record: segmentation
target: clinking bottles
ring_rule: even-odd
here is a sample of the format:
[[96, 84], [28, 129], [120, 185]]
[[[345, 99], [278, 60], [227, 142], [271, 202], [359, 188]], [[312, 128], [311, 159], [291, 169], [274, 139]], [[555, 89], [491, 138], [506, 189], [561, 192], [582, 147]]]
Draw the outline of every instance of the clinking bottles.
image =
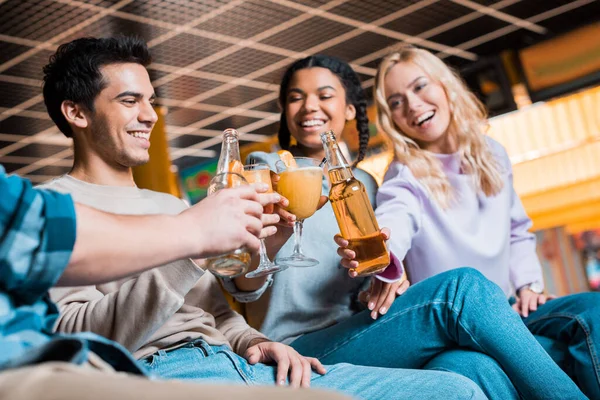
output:
[[338, 146], [333, 131], [328, 131], [321, 134], [321, 138], [325, 151], [329, 169], [328, 173], [331, 187], [329, 197], [342, 236], [349, 241], [349, 248], [357, 254], [355, 259], [359, 264], [355, 270], [359, 276], [365, 276], [379, 272], [386, 268], [390, 262], [389, 254], [384, 241], [380, 234], [379, 227], [372, 207], [363, 184], [353, 176], [352, 172]]

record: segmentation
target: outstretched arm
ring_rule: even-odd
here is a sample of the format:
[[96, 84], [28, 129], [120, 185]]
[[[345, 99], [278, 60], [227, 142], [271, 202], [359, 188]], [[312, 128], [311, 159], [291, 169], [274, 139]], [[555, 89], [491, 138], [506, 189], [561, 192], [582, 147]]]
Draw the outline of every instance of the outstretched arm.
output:
[[252, 186], [225, 190], [205, 199], [177, 216], [156, 215], [150, 216], [127, 216], [107, 214], [81, 205], [76, 205], [77, 217], [77, 240], [68, 266], [58, 284], [65, 286], [86, 285], [107, 282], [138, 273], [155, 266], [163, 265], [173, 260], [185, 258], [203, 258], [223, 254], [244, 246], [254, 253], [259, 249], [259, 236], [272, 234], [275, 228], [270, 226], [263, 231], [262, 217], [263, 205], [278, 201], [279, 196], [275, 194], [258, 194]]
[[223, 190], [176, 216], [119, 216], [105, 213], [80, 205], [75, 206], [70, 196], [32, 188], [30, 182], [17, 176], [8, 177], [0, 165], [0, 280], [0, 289], [23, 301], [32, 301], [42, 295], [60, 279], [60, 284], [68, 286], [95, 284], [114, 280], [183, 258], [201, 258], [224, 253], [243, 246], [255, 252], [259, 247], [258, 237], [274, 233], [275, 227], [262, 228], [263, 205], [279, 201], [280, 196], [273, 194], [257, 194], [257, 189], [264, 192], [266, 188], [247, 187]]

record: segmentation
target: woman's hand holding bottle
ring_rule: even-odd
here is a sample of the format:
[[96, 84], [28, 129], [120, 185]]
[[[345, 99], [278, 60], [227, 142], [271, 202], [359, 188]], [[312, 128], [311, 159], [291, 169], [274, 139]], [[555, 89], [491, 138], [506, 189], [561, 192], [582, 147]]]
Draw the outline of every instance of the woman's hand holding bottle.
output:
[[[403, 294], [410, 287], [410, 283], [406, 278], [405, 273], [400, 280], [393, 282], [385, 282], [380, 280], [375, 276], [371, 278], [371, 283], [368, 290], [360, 292], [358, 298], [371, 312], [371, 318], [376, 320], [379, 315], [384, 315], [390, 308], [395, 298]], [[355, 256], [355, 252], [348, 248], [349, 242], [339, 234], [334, 237], [334, 240], [339, 247], [337, 251], [338, 255], [342, 258], [341, 265], [349, 270], [348, 275], [353, 278], [359, 276], [354, 269], [358, 266], [358, 262], [354, 260]], [[390, 231], [387, 227], [380, 230], [383, 239], [387, 241], [390, 236]]]

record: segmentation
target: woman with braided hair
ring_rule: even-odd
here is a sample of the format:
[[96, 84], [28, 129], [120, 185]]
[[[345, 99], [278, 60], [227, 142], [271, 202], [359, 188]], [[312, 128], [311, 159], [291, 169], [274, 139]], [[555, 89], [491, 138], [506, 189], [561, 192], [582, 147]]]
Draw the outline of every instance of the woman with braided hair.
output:
[[[224, 286], [238, 301], [246, 303], [246, 312], [249, 323], [274, 338], [282, 338], [289, 343], [300, 336], [326, 327], [351, 316], [360, 309], [357, 299], [358, 293], [368, 285], [369, 279], [352, 279], [343, 273], [332, 237], [339, 231], [331, 205], [327, 203], [312, 216], [304, 221], [303, 247], [306, 254], [317, 259], [320, 264], [314, 268], [291, 268], [269, 277], [250, 279], [239, 277], [234, 280], [224, 280]], [[356, 164], [364, 157], [369, 139], [366, 97], [356, 73], [346, 62], [326, 55], [313, 55], [295, 62], [285, 72], [280, 85], [279, 102], [282, 110], [278, 135], [280, 147], [291, 152], [295, 156], [310, 157], [320, 161], [325, 157], [320, 135], [322, 131], [334, 130], [340, 147], [348, 160]], [[292, 234], [295, 216], [282, 209], [278, 209], [281, 219], [275, 239], [266, 241], [267, 250], [272, 260], [278, 254], [290, 254], [293, 246]], [[356, 157], [352, 157], [341, 136], [346, 122], [356, 120], [360, 146]], [[373, 205], [377, 189], [376, 181], [366, 172], [354, 167], [354, 174], [364, 185]], [[280, 159], [277, 153], [254, 152], [247, 157], [255, 162], [267, 163], [274, 172], [276, 163]], [[329, 190], [328, 181], [323, 177], [322, 198], [324, 203]], [[258, 261], [254, 259], [251, 269], [256, 267]]]
[[[488, 397], [503, 399], [517, 399], [521, 395], [533, 399], [552, 398], [584, 398], [573, 382], [556, 365], [525, 327], [506, 301], [501, 290], [477, 271], [467, 268], [452, 271], [424, 281], [410, 288], [407, 280], [401, 281], [402, 273], [388, 274], [401, 269], [395, 266], [374, 277], [351, 278], [344, 269], [333, 236], [339, 232], [331, 204], [325, 203], [314, 215], [304, 221], [303, 247], [306, 254], [318, 260], [320, 265], [310, 268], [291, 268], [266, 278], [224, 280], [224, 286], [238, 301], [246, 303], [246, 316], [249, 323], [274, 340], [288, 344], [303, 353], [319, 358], [324, 363], [338, 362], [403, 369], [430, 369], [450, 374], [454, 350], [461, 349], [459, 363], [468, 360], [477, 371], [460, 368], [463, 376], [474, 379]], [[329, 56], [315, 55], [298, 61], [289, 67], [282, 79], [279, 98], [282, 111], [279, 135], [280, 146], [296, 156], [310, 157], [320, 161], [325, 156], [319, 134], [332, 129], [343, 149], [341, 133], [347, 121], [356, 120], [361, 145], [355, 163], [364, 157], [369, 135], [365, 96], [358, 77], [347, 63]], [[295, 216], [276, 206], [281, 219], [277, 233], [266, 240], [266, 247], [270, 257], [291, 253], [293, 244], [290, 239]], [[376, 297], [384, 282], [398, 282], [393, 296], [375, 311], [367, 310], [362, 301]], [[354, 176], [363, 182], [372, 201], [378, 186], [369, 174], [355, 167]], [[452, 392], [440, 387], [436, 393], [428, 393], [425, 388], [419, 393], [406, 393], [406, 398], [452, 398]], [[275, 153], [256, 152], [249, 155], [254, 161], [268, 163], [273, 171], [279, 156]], [[415, 371], [426, 380], [433, 371]], [[323, 178], [322, 194], [328, 194], [328, 182]], [[528, 348], [527, 358], [515, 350]], [[297, 144], [291, 146], [292, 136]]]
[[[323, 55], [314, 55], [295, 62], [286, 72], [280, 86], [279, 102], [281, 106], [299, 102], [301, 93], [294, 89], [295, 97], [288, 100], [288, 91], [294, 79], [298, 82], [309, 83], [305, 78], [319, 78], [326, 83], [333, 78], [338, 80], [345, 92], [345, 101], [348, 109], [343, 111], [345, 120], [355, 119], [359, 142], [359, 149], [355, 160], [356, 164], [364, 158], [369, 140], [369, 123], [367, 115], [367, 100], [358, 76], [348, 64], [336, 58]], [[301, 130], [293, 129], [298, 137], [291, 132], [288, 123], [288, 112], [282, 107], [278, 137], [280, 147], [285, 150], [289, 150], [292, 136], [297, 140], [296, 148], [301, 156], [312, 156], [314, 151], [317, 156], [325, 156], [319, 135], [319, 133], [327, 130], [323, 125], [329, 125], [329, 130], [334, 128], [331, 123], [332, 116], [325, 119], [318, 119], [314, 128]], [[324, 86], [319, 98], [326, 103], [334, 97], [327, 93], [327, 89], [331, 91], [332, 87]], [[347, 151], [347, 147], [341, 138], [343, 124], [339, 129], [335, 131], [338, 142], [346, 151], [345, 157], [350, 155]], [[310, 117], [310, 109], [306, 114]]]

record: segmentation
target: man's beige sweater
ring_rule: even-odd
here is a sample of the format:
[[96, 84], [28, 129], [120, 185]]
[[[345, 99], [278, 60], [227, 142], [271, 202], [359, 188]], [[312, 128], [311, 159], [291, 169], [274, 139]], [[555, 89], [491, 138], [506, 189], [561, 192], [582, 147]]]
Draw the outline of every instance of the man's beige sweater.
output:
[[[90, 331], [121, 343], [139, 359], [146, 357], [159, 350], [175, 348], [198, 338], [202, 338], [212, 345], [228, 344], [236, 353], [243, 355], [251, 340], [265, 336], [248, 326], [243, 317], [231, 310], [215, 277], [205, 272], [189, 259], [176, 262], [142, 273], [135, 277], [95, 286], [51, 289], [50, 293], [53, 300], [58, 303], [61, 315], [56, 326], [57, 331], [68, 333]], [[185, 203], [171, 195], [130, 187], [118, 187], [90, 184], [66, 175], [40, 187], [71, 194], [76, 202], [117, 214], [143, 215], [150, 214], [178, 214], [186, 208]], [[99, 240], [112, 232], [98, 232]]]

